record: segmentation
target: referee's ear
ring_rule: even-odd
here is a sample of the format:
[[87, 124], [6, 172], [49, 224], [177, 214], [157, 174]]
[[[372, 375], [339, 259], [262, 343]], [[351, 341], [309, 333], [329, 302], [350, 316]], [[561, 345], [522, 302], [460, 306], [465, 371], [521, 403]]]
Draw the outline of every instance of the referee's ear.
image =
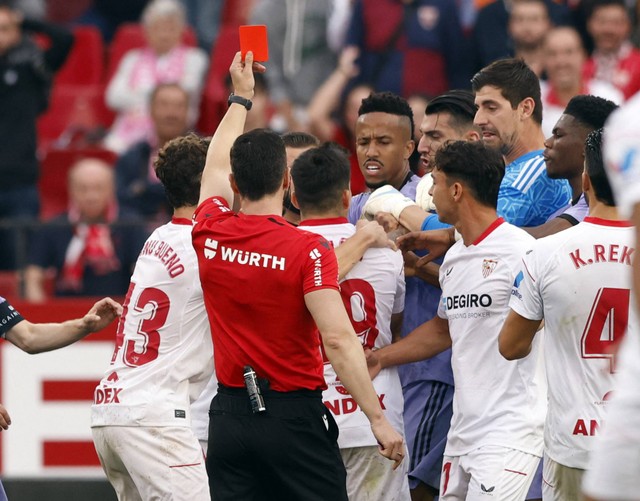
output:
[[230, 185], [234, 194], [239, 194], [240, 196], [240, 193], [236, 183], [235, 178], [233, 173], [230, 173], [229, 175], [229, 179]]

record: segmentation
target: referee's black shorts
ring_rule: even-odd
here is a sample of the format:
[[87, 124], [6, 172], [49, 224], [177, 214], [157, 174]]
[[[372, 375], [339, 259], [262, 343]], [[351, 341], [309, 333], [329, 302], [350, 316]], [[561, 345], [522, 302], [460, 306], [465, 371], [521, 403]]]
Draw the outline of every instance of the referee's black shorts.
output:
[[208, 448], [206, 463], [212, 501], [260, 501], [264, 500], [293, 501], [347, 501], [346, 482], [346, 473], [337, 444], [338, 428], [333, 417], [323, 404], [321, 391], [302, 391], [285, 393], [269, 391], [263, 393], [267, 410], [263, 413], [253, 415], [246, 389], [228, 388], [220, 385], [218, 393], [211, 402]]

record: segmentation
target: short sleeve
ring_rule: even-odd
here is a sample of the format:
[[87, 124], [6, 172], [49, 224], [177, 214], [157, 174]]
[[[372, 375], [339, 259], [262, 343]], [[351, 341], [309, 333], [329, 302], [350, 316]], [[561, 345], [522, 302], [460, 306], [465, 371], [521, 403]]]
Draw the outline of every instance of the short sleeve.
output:
[[527, 251], [522, 260], [522, 265], [515, 278], [513, 285], [509, 306], [515, 311], [523, 317], [530, 320], [541, 320], [544, 316], [544, 312], [541, 291], [541, 283], [542, 279], [538, 267], [536, 250], [532, 249]]
[[12, 329], [15, 325], [24, 320], [20, 313], [13, 308], [6, 299], [0, 296], [0, 337], [4, 338], [7, 332]]
[[309, 244], [305, 253], [303, 265], [303, 293], [306, 294], [318, 290], [328, 288], [339, 290], [338, 279], [338, 263], [332, 246], [327, 240], [318, 235], [311, 235]]
[[224, 219], [234, 214], [228, 203], [224, 198], [218, 197], [213, 197], [206, 200], [199, 205], [196, 210], [193, 217], [196, 224], [207, 220]]

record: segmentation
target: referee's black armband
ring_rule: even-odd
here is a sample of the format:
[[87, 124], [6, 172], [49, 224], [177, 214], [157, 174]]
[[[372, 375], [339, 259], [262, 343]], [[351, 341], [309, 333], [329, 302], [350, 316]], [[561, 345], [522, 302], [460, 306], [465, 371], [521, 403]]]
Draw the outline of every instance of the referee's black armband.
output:
[[0, 297], [0, 337], [4, 338], [6, 333], [18, 323], [24, 320], [20, 313], [11, 306], [6, 299]]

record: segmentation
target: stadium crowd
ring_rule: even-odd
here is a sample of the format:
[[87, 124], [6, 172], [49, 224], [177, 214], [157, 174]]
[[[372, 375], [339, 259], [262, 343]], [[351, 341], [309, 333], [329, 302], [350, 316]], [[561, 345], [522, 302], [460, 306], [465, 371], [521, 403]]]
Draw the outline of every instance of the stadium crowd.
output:
[[[96, 390], [91, 427], [100, 462], [119, 499], [482, 500], [640, 500], [640, 355], [634, 225], [638, 225], [640, 57], [637, 2], [618, 0], [229, 0], [86, 1], [65, 10], [54, 1], [0, 0], [0, 142], [0, 236], [0, 334], [24, 351], [37, 352], [64, 347], [120, 316], [113, 358]], [[11, 301], [41, 302], [66, 296], [111, 297], [98, 304], [83, 319], [62, 324], [31, 324], [10, 306]], [[269, 61], [239, 54], [238, 26], [265, 23], [269, 36]], [[39, 337], [50, 328], [56, 336], [50, 344], [26, 335], [36, 325]], [[10, 425], [7, 411], [0, 405], [0, 428]]]

